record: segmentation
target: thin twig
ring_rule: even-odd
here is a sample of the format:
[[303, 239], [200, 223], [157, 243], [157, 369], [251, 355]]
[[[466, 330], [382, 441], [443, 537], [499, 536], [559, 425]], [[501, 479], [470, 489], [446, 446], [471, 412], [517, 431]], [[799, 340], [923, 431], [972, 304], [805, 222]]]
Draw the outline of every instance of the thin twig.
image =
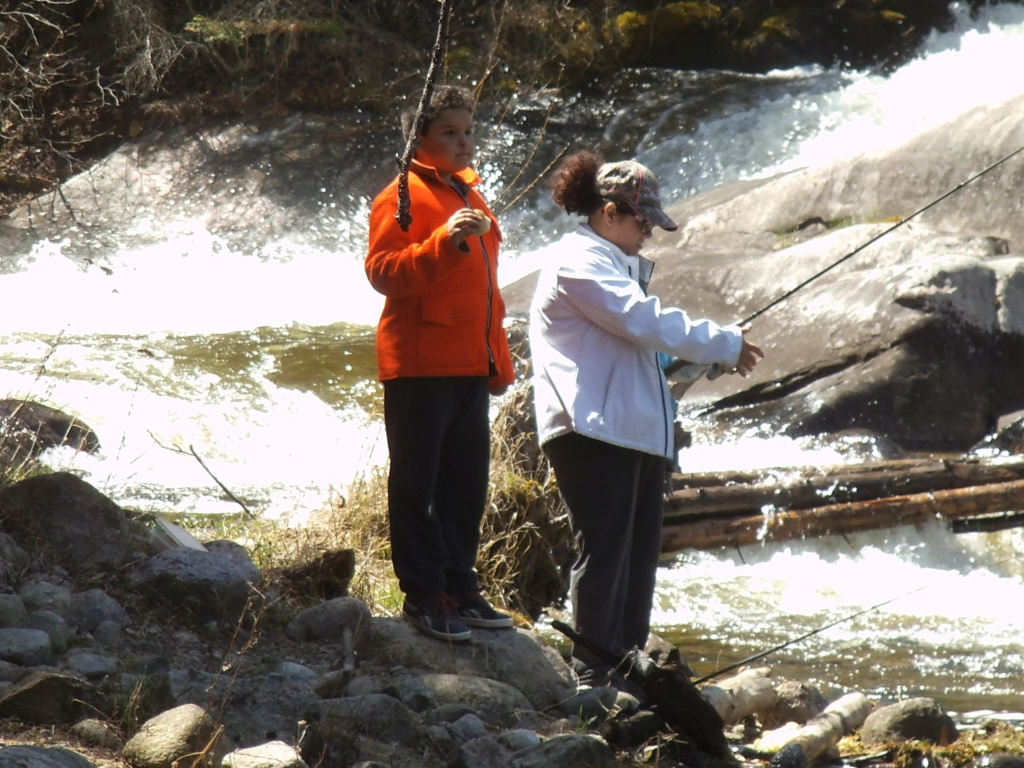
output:
[[440, 0], [441, 7], [439, 15], [438, 30], [424, 86], [403, 154], [398, 160], [399, 170], [397, 211], [395, 216], [403, 232], [407, 232], [412, 220], [408, 187], [409, 167], [417, 145], [424, 118], [424, 112], [431, 99], [442, 52], [447, 45], [448, 19], [450, 14], [451, 0]]
[[243, 501], [242, 501], [221, 482], [219, 478], [212, 473], [203, 460], [190, 444], [189, 451], [203, 468], [228, 496], [232, 500], [240, 506], [243, 510], [251, 519], [255, 519], [255, 515], [250, 511]]
[[219, 478], [213, 474], [201, 457], [197, 453], [192, 445], [188, 446], [190, 450], [186, 451], [178, 446], [168, 446], [161, 443], [151, 431], [150, 435], [156, 444], [162, 448], [183, 454], [191, 454], [231, 500], [238, 504], [251, 519], [256, 520], [255, 516], [249, 509], [246, 504], [221, 482]]
[[535, 178], [526, 188], [503, 208], [498, 215], [503, 214], [515, 205], [527, 194], [545, 177], [548, 172], [565, 154], [570, 147], [566, 144], [545, 168]]

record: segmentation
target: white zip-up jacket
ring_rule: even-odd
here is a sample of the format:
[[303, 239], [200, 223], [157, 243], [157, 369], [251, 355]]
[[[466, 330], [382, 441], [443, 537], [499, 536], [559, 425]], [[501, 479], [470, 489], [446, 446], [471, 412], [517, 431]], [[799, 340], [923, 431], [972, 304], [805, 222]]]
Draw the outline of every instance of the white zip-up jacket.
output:
[[738, 326], [721, 326], [708, 320], [693, 320], [681, 309], [663, 307], [657, 297], [645, 295], [654, 262], [626, 253], [584, 224], [547, 248], [531, 308], [529, 330], [536, 417], [540, 444], [570, 432], [648, 453], [672, 458], [674, 410], [671, 395], [657, 355], [659, 351], [690, 362], [736, 366], [742, 346], [742, 332]]

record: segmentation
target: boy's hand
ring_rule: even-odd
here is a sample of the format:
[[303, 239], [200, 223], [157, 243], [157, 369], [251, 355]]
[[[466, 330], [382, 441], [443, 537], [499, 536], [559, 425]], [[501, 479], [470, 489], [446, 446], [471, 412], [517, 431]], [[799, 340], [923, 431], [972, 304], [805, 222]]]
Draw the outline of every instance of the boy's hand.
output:
[[463, 208], [452, 215], [447, 222], [446, 226], [448, 235], [456, 247], [463, 245], [467, 237], [483, 235], [490, 229], [491, 222], [488, 216], [482, 211], [467, 208]]

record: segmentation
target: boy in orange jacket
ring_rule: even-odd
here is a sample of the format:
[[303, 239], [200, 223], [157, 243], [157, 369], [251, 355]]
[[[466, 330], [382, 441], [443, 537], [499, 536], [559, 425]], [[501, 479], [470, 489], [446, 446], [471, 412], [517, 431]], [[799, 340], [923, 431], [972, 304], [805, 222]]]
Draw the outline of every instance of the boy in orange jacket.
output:
[[[402, 616], [427, 635], [451, 641], [469, 641], [472, 627], [511, 627], [511, 617], [496, 611], [480, 593], [475, 568], [489, 477], [489, 394], [503, 392], [515, 377], [503, 323], [505, 308], [497, 285], [497, 258], [501, 237], [497, 222], [476, 186], [480, 179], [471, 166], [474, 155], [472, 94], [459, 87], [439, 86], [428, 105], [408, 178], [412, 221], [406, 233], [397, 223], [397, 178], [376, 197], [371, 212], [366, 274], [373, 288], [387, 298], [377, 330], [378, 373], [384, 388], [385, 425], [389, 449], [388, 512], [393, 566], [405, 598]], [[406, 137], [413, 127], [414, 108], [401, 115]]]

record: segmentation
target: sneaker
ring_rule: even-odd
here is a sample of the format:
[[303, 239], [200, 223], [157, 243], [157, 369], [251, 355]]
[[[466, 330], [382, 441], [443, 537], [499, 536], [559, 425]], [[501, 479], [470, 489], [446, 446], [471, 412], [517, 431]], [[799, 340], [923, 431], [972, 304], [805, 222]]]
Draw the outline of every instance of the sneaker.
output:
[[458, 617], [468, 626], [483, 628], [508, 628], [513, 626], [513, 620], [509, 615], [496, 611], [478, 591], [455, 595]]
[[419, 597], [406, 597], [403, 607], [403, 618], [429, 637], [452, 642], [461, 642], [471, 640], [471, 630], [457, 615], [455, 602], [449, 595], [443, 594]]

